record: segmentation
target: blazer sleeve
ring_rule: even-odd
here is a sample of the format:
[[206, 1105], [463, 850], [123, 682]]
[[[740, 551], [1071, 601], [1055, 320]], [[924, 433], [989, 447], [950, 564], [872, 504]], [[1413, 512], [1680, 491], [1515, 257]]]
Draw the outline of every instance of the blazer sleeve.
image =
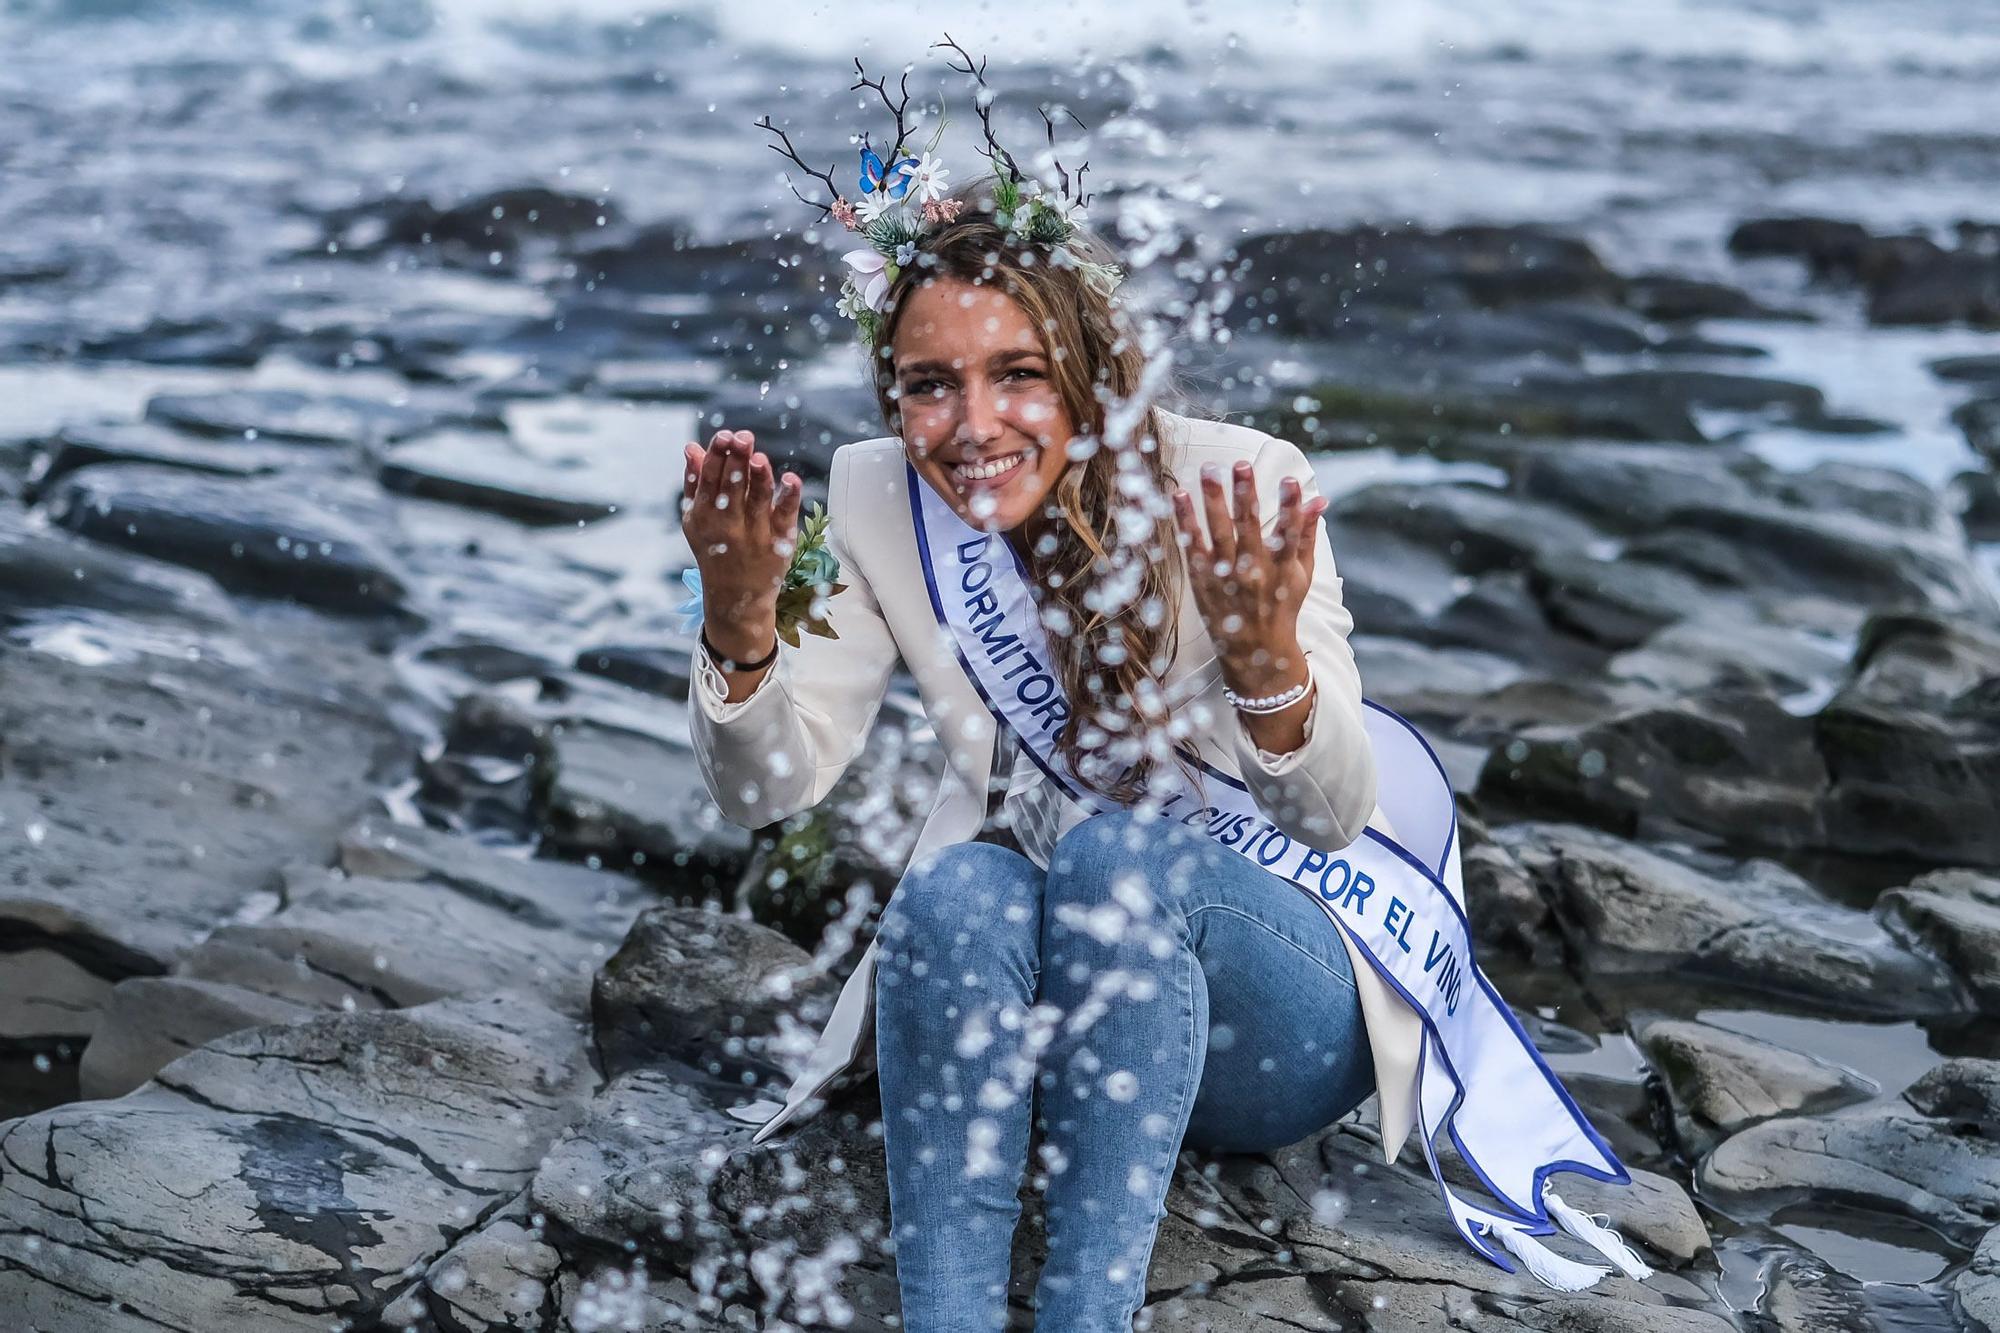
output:
[[[1344, 602], [1324, 519], [1317, 526], [1313, 574], [1298, 618], [1298, 634], [1315, 687], [1303, 745], [1285, 755], [1273, 755], [1257, 747], [1234, 707], [1221, 710], [1240, 772], [1264, 812], [1289, 836], [1325, 848], [1341, 848], [1358, 838], [1376, 809], [1377, 773], [1372, 747], [1365, 730], [1360, 676], [1347, 638], [1354, 624]], [[1320, 493], [1307, 456], [1293, 444], [1274, 437], [1262, 444], [1254, 464], [1260, 505], [1267, 529], [1275, 525], [1280, 481], [1287, 475], [1298, 478], [1306, 500]]]
[[692, 744], [707, 790], [725, 817], [742, 827], [762, 827], [820, 803], [864, 747], [898, 658], [897, 646], [867, 580], [843, 543], [844, 522], [852, 515], [848, 500], [850, 469], [844, 450], [836, 452], [829, 478], [827, 547], [840, 562], [842, 590], [826, 601], [827, 617], [838, 638], [801, 634], [797, 649], [780, 643], [777, 660], [752, 693], [741, 701], [721, 702], [702, 679], [705, 671], [720, 679], [697, 648], [696, 670], [691, 672], [690, 727]]

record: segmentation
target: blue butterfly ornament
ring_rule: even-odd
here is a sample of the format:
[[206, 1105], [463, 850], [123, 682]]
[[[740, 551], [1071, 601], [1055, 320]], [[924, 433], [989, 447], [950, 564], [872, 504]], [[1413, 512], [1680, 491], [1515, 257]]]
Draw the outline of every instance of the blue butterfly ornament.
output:
[[861, 165], [858, 183], [862, 193], [871, 194], [883, 188], [884, 180], [888, 179], [888, 192], [892, 198], [901, 199], [907, 191], [911, 172], [918, 166], [918, 159], [906, 156], [885, 168], [882, 159], [868, 147], [861, 149]]

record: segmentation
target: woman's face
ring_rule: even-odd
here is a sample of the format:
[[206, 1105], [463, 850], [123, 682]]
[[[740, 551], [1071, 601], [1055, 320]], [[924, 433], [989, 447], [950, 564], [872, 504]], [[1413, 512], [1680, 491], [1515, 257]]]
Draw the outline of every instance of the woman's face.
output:
[[1070, 461], [1066, 449], [1075, 429], [1051, 376], [1052, 366], [1032, 321], [1002, 289], [943, 277], [930, 279], [908, 294], [892, 348], [904, 444], [913, 467], [971, 526], [1001, 533], [1040, 519], [1044, 502]]

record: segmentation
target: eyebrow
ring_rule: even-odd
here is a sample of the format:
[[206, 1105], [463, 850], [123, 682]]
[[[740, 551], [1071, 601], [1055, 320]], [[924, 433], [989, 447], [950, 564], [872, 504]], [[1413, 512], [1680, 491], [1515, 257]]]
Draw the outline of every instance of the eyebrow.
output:
[[[899, 368], [898, 375], [919, 374], [953, 373], [960, 368], [948, 362], [937, 360], [928, 360], [908, 363]], [[988, 367], [996, 367], [1017, 361], [1042, 358], [1044, 354], [1040, 351], [1028, 349], [1012, 349], [995, 353], [988, 361]]]

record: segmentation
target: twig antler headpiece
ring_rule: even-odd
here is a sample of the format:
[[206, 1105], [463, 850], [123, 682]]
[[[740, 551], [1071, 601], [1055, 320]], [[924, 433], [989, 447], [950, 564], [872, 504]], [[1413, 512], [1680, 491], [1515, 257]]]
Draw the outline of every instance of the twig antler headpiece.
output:
[[[786, 178], [795, 197], [820, 210], [816, 222], [831, 217], [870, 243], [842, 257], [848, 269], [838, 309], [856, 321], [864, 338], [873, 339], [893, 283], [921, 250], [926, 235], [959, 217], [962, 202], [947, 198], [949, 170], [933, 155], [945, 127], [942, 122], [926, 146], [907, 156], [911, 133], [907, 71], [893, 97], [884, 78], [870, 79], [858, 58], [854, 89], [873, 89], [896, 124], [886, 162], [862, 135], [857, 202], [842, 197], [832, 172], [813, 169], [795, 150], [788, 136], [766, 115], [756, 124], [777, 137], [771, 147], [825, 187], [826, 201], [811, 199]], [[976, 81], [974, 100], [995, 182], [993, 207], [996, 223], [1023, 243], [1048, 247], [1052, 262], [1077, 268], [1094, 288], [1109, 296], [1125, 275], [1116, 265], [1093, 261], [1068, 247], [1083, 222], [1089, 196], [1081, 186], [1088, 162], [1071, 172], [1053, 157], [1057, 131], [1046, 107], [1040, 108], [1059, 184], [1053, 192], [1025, 173], [996, 137], [992, 124], [993, 88], [985, 81], [985, 59], [977, 61], [947, 34], [938, 44], [959, 58], [951, 67]], [[1084, 122], [1069, 113], [1080, 129]]]

